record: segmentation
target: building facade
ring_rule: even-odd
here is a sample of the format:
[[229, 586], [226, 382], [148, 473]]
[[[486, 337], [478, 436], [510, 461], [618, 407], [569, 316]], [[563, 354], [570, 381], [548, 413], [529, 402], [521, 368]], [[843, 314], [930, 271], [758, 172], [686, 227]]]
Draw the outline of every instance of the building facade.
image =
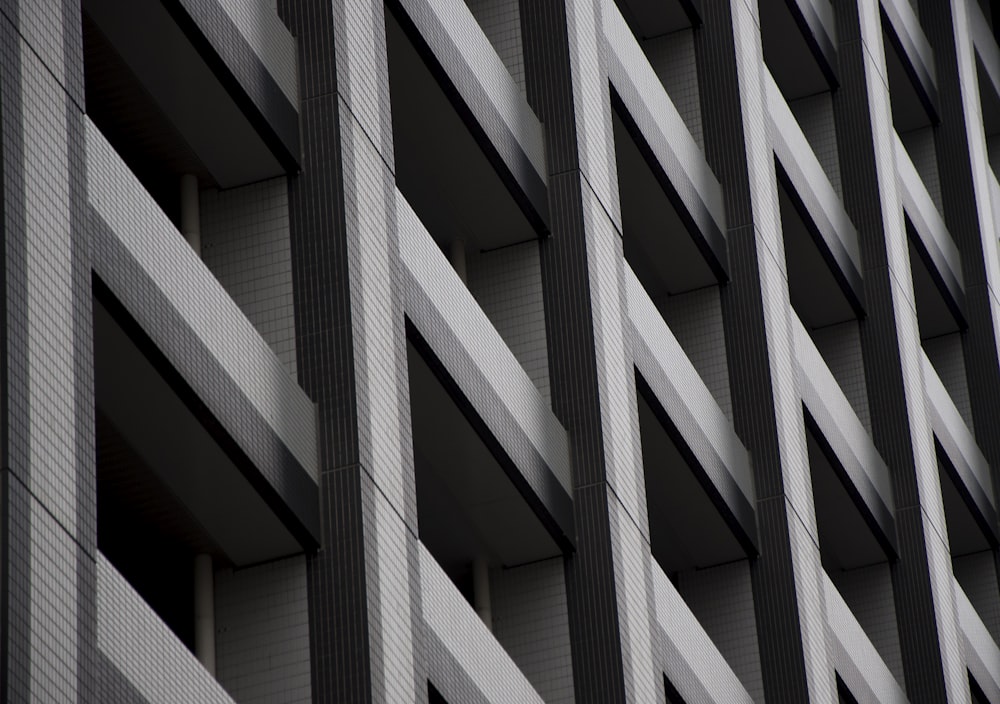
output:
[[993, 0], [4, 0], [0, 5], [0, 303], [0, 702], [351, 702], [396, 703], [1000, 702], [1000, 520], [997, 513], [1000, 441], [1000, 6]]

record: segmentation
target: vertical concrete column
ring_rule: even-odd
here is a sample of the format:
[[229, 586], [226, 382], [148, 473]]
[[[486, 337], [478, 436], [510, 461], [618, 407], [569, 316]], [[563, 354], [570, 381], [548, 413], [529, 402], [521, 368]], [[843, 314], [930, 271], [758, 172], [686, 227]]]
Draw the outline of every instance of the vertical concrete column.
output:
[[837, 693], [827, 647], [823, 571], [820, 558], [802, 408], [795, 386], [791, 312], [784, 260], [773, 149], [767, 127], [769, 120], [765, 86], [761, 80], [762, 50], [756, 3], [742, 0], [707, 0], [703, 5], [704, 26], [696, 32], [695, 42], [706, 157], [724, 188], [730, 282], [720, 292], [735, 430], [752, 455], [760, 557], [751, 563], [751, 578], [760, 657], [760, 684], [748, 682], [753, 697], [771, 702], [836, 702]]
[[181, 179], [181, 233], [198, 256], [201, 257], [200, 212], [198, 178], [192, 174], [184, 174]]
[[308, 557], [309, 607], [314, 702], [427, 702], [427, 651], [422, 645], [415, 482], [408, 386], [405, 322], [401, 289], [390, 103], [386, 21], [393, 21], [383, 0], [278, 0], [279, 15], [297, 37], [303, 170], [289, 179], [289, 217], [299, 383], [316, 403], [319, 439], [321, 512], [327, 517], [320, 540], [325, 549]]
[[479, 556], [474, 559], [472, 564], [473, 578], [474, 609], [486, 626], [492, 633], [493, 625], [489, 579], [489, 565], [487, 559], [483, 556]]
[[[940, 122], [934, 129], [944, 219], [962, 255], [962, 273], [965, 284], [965, 315], [969, 325], [961, 335], [971, 416], [977, 443], [990, 463], [995, 491], [1000, 497], [1000, 433], [995, 432], [1000, 420], [1000, 292], [1000, 252], [995, 234], [995, 216], [991, 195], [992, 173], [981, 115], [983, 107], [980, 100], [974, 26], [979, 19], [979, 9], [974, 2], [920, 0], [919, 7], [923, 27], [934, 50], [935, 69], [938, 81]], [[999, 28], [998, 3], [992, 3], [994, 28]], [[993, 550], [997, 571], [1000, 572], [1000, 553]]]
[[91, 263], [92, 235], [89, 216], [84, 101], [80, 3], [31, 2], [8, 7], [0, 17], [0, 153], [0, 210], [4, 231], [0, 260], [5, 289], [0, 301], [4, 341], [0, 364], [0, 426], [3, 438], [0, 455], [0, 702], [99, 701], [97, 680], [96, 525], [96, 474]]
[[214, 574], [212, 555], [200, 554], [195, 557], [194, 568], [194, 607], [195, 655], [210, 674], [214, 677], [216, 673], [215, 625], [214, 604]]
[[924, 399], [925, 388], [920, 364], [921, 346], [915, 310], [906, 231], [896, 180], [892, 119], [878, 0], [853, 0], [837, 4], [837, 36], [841, 87], [832, 96], [842, 172], [851, 176], [843, 181], [844, 205], [858, 231], [865, 286], [866, 316], [859, 324], [874, 443], [889, 467], [893, 485], [899, 557], [892, 565], [891, 575], [906, 694], [914, 702], [968, 701], [970, 695], [957, 616], [950, 555], [933, 436]]
[[465, 241], [461, 238], [457, 237], [449, 244], [449, 260], [462, 282], [468, 284], [467, 272], [466, 251]]
[[653, 601], [645, 488], [639, 444], [638, 412], [630, 333], [623, 328], [627, 317], [624, 280], [625, 270], [616, 159], [612, 139], [611, 104], [601, 3], [585, 0], [554, 0], [521, 4], [527, 100], [544, 126], [551, 236], [539, 244], [545, 321], [548, 328], [551, 407], [569, 433], [573, 472], [574, 513], [578, 551], [566, 558], [566, 583], [575, 699], [582, 702], [657, 702], [663, 678], [653, 661]]

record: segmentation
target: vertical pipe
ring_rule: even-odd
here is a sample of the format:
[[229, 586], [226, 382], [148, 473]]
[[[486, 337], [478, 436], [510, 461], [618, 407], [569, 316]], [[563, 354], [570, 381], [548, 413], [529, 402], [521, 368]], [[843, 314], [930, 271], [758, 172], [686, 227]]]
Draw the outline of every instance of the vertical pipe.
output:
[[212, 558], [209, 554], [200, 554], [195, 557], [194, 570], [194, 597], [195, 655], [210, 674], [214, 677], [216, 672], [215, 651], [214, 585], [214, 576]]
[[466, 253], [464, 240], [457, 237], [451, 241], [449, 249], [449, 258], [452, 265], [462, 282], [467, 284], [467, 272]]
[[201, 257], [200, 220], [199, 192], [197, 175], [192, 174], [184, 174], [181, 179], [181, 232], [189, 244], [198, 256]]
[[483, 555], [475, 558], [472, 565], [473, 573], [473, 589], [474, 609], [486, 626], [492, 633], [493, 625], [490, 596], [489, 575], [489, 567], [487, 559]]

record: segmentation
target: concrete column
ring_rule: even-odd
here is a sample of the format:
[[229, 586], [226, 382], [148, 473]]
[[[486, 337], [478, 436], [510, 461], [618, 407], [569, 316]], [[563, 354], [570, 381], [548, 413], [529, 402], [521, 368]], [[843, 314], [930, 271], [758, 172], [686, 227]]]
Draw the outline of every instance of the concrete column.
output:
[[201, 257], [200, 225], [199, 189], [197, 176], [190, 174], [184, 174], [181, 179], [181, 232], [196, 254]]
[[214, 677], [216, 673], [216, 665], [214, 603], [214, 576], [212, 555], [200, 554], [195, 557], [194, 570], [194, 588], [195, 654], [198, 659], [210, 674]]
[[493, 625], [489, 581], [489, 566], [486, 558], [481, 556], [475, 558], [472, 565], [473, 577], [473, 591], [474, 609], [486, 626], [492, 632]]
[[467, 268], [465, 242], [460, 238], [454, 238], [449, 247], [449, 259], [453, 267], [461, 280], [467, 284]]

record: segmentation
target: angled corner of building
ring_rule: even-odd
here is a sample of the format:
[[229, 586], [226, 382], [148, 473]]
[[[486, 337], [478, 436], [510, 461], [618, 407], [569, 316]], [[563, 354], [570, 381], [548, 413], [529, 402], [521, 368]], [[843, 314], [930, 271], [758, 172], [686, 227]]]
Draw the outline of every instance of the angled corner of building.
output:
[[1000, 702], [1000, 226], [1000, 3], [981, 0], [7, 0], [0, 16], [0, 702], [376, 702], [380, 704]]

